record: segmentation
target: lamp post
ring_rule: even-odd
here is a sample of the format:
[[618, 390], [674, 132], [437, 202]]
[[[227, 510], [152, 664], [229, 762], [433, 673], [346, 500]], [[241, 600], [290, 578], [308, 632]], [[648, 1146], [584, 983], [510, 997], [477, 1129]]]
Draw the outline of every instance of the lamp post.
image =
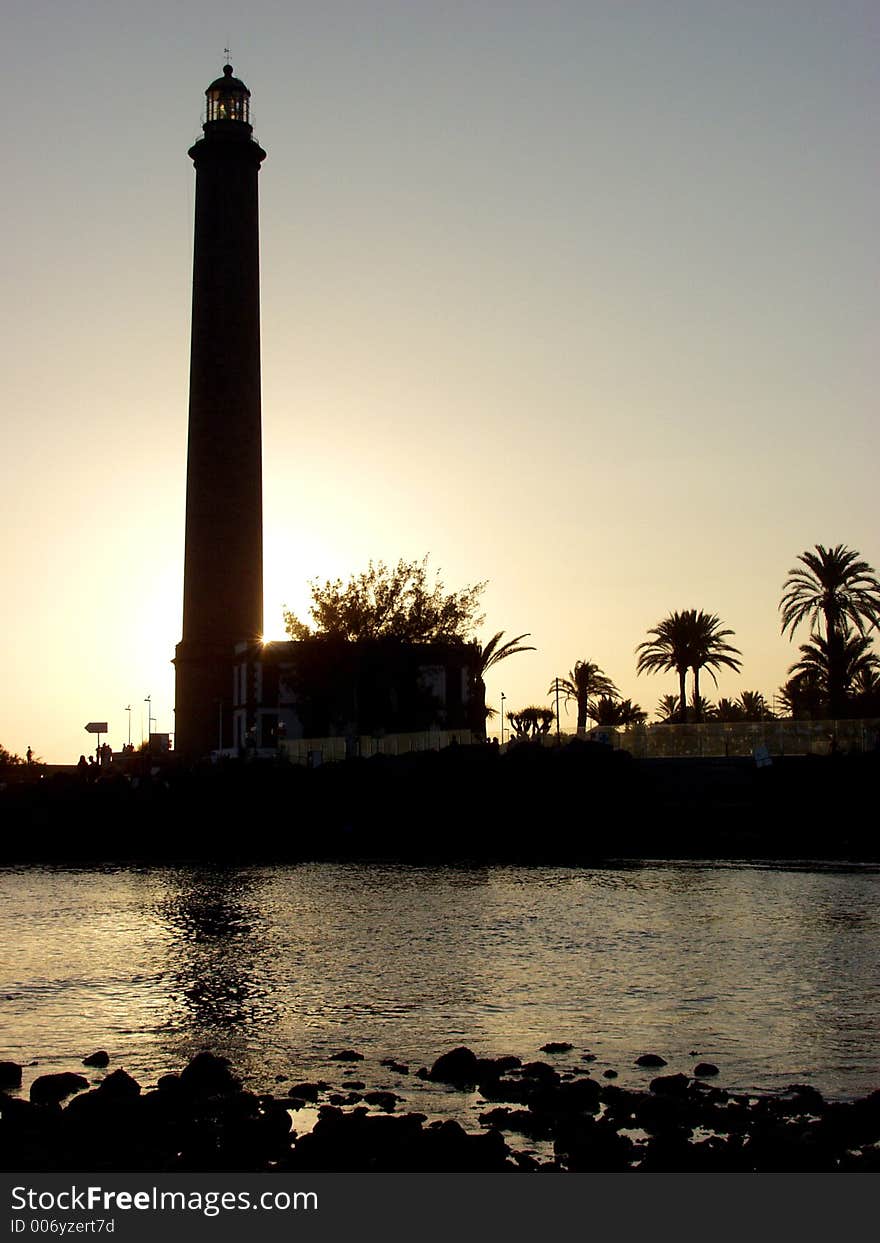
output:
[[504, 746], [504, 722], [505, 718], [504, 713], [505, 694], [501, 691], [501, 730], [500, 745]]
[[556, 718], [557, 745], [559, 743], [560, 737], [559, 697], [559, 681], [558, 676], [555, 679]]
[[152, 716], [151, 701], [151, 695], [146, 696], [144, 701], [148, 707], [147, 730], [147, 738], [149, 739], [151, 732], [151, 726], [153, 723], [157, 723], [157, 718]]
[[131, 746], [131, 705], [127, 705], [125, 709], [128, 715], [128, 743], [129, 749]]

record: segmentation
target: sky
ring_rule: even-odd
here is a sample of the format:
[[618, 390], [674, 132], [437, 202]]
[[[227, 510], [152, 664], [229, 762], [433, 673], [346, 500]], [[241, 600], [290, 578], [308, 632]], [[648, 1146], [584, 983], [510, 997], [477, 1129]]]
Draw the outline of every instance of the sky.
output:
[[2, 544], [0, 745], [65, 764], [94, 744], [83, 724], [106, 719], [115, 748], [148, 729], [173, 730], [173, 650], [180, 638], [194, 171], [186, 150], [200, 134], [205, 89], [229, 59], [250, 90], [255, 135], [269, 154], [260, 173], [266, 636], [283, 638], [282, 606], [306, 613], [309, 579], [345, 578], [373, 561], [429, 558], [450, 590], [487, 579], [482, 637], [528, 633], [536, 649], [499, 665], [487, 678], [490, 705], [548, 704], [551, 680], [590, 659], [648, 711], [676, 687], [675, 675], [636, 676], [634, 648], [667, 612], [693, 607], [717, 614], [735, 633], [743, 673], [702, 680], [710, 695], [777, 690], [798, 652], [779, 632], [780, 587], [799, 553], [817, 543], [849, 545], [880, 565], [876, 495], [878, 290], [876, 120], [880, 107], [880, 14], [871, 0], [504, 0], [356, 0], [153, 3], [11, 0], [4, 6], [6, 191], [2, 199]]

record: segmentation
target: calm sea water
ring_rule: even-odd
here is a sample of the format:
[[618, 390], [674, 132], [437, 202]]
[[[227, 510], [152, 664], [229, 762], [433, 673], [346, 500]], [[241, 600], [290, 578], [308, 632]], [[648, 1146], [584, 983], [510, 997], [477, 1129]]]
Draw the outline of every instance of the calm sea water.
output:
[[576, 1048], [559, 1063], [583, 1068], [582, 1053], [594, 1053], [593, 1076], [613, 1066], [625, 1085], [640, 1086], [651, 1076], [632, 1065], [643, 1051], [661, 1052], [672, 1070], [692, 1070], [695, 1056], [718, 1063], [723, 1087], [764, 1091], [807, 1080], [832, 1097], [852, 1097], [880, 1087], [880, 872], [877, 868], [660, 863], [597, 869], [415, 867], [333, 864], [212, 870], [207, 868], [7, 869], [0, 871], [0, 1057], [30, 1064], [26, 1081], [49, 1070], [78, 1069], [81, 1057], [101, 1047], [146, 1085], [205, 1047], [230, 1057], [251, 1088], [272, 1090], [276, 1075], [344, 1081], [346, 1068], [328, 1059], [335, 1050], [354, 1047], [366, 1056], [354, 1073], [372, 1086], [401, 1086], [429, 1114], [451, 1109], [443, 1091], [380, 1068], [380, 1059], [391, 1056], [418, 1068], [449, 1048], [465, 1043], [480, 1054], [536, 1058], [546, 1040], [570, 1041]]

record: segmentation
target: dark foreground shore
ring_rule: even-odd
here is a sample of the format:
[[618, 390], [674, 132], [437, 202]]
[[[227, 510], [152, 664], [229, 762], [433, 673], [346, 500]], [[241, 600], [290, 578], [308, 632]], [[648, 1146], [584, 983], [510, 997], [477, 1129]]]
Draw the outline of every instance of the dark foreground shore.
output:
[[378, 857], [432, 863], [472, 859], [484, 862], [579, 864], [610, 858], [793, 858], [876, 860], [880, 855], [875, 823], [863, 810], [874, 804], [880, 768], [880, 753], [783, 757], [760, 769], [751, 758], [639, 760], [596, 743], [577, 741], [555, 748], [519, 744], [502, 755], [490, 745], [450, 747], [441, 752], [347, 760], [310, 769], [275, 760], [231, 760], [191, 767], [140, 757], [130, 773], [60, 774], [0, 783], [0, 863], [157, 861], [274, 862]]
[[[465, 1093], [479, 1092], [481, 1132], [469, 1133], [459, 1123], [409, 1111], [400, 1092], [370, 1088], [369, 1080], [393, 1072], [401, 1083], [411, 1069], [389, 1060], [371, 1068], [356, 1050], [338, 1051], [342, 1083], [284, 1081], [268, 1092], [244, 1088], [225, 1059], [201, 1052], [179, 1074], [164, 1075], [155, 1086], [144, 1088], [121, 1068], [108, 1070], [106, 1053], [91, 1054], [77, 1072], [39, 1076], [30, 1086], [30, 1100], [13, 1095], [21, 1082], [21, 1068], [7, 1061], [0, 1068], [0, 1167], [7, 1171], [212, 1172], [429, 1172], [554, 1173], [577, 1172], [880, 1172], [880, 1091], [852, 1102], [827, 1102], [814, 1087], [794, 1084], [777, 1096], [744, 1096], [717, 1087], [718, 1069], [710, 1064], [695, 1064], [693, 1075], [664, 1073], [663, 1057], [647, 1053], [638, 1061], [657, 1070], [647, 1090], [633, 1091], [614, 1084], [611, 1069], [598, 1080], [588, 1067], [565, 1069], [569, 1045], [545, 1045], [546, 1059], [523, 1064], [518, 1057], [479, 1058], [466, 1048], [453, 1049], [414, 1074]], [[318, 1110], [312, 1129], [296, 1127], [303, 1110]]]

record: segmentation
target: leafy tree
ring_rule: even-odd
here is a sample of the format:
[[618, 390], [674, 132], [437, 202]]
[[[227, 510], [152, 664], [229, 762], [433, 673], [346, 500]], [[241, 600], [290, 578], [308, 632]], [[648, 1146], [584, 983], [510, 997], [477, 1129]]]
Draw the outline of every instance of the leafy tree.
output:
[[286, 608], [283, 615], [286, 632], [292, 639], [326, 638], [352, 641], [386, 639], [410, 643], [463, 643], [471, 640], [474, 631], [484, 619], [479, 612], [480, 598], [487, 583], [478, 583], [448, 594], [438, 575], [433, 583], [428, 579], [427, 556], [421, 561], [408, 562], [402, 559], [392, 568], [382, 562], [370, 562], [367, 570], [351, 578], [347, 584], [340, 579], [320, 584], [316, 579], [309, 582], [312, 600], [309, 610], [312, 626], [305, 623]]
[[647, 718], [647, 713], [629, 699], [618, 700], [610, 696], [601, 696], [593, 706], [592, 717], [598, 726], [614, 727], [635, 725], [644, 723]]
[[686, 676], [689, 670], [693, 673], [695, 719], [700, 720], [702, 700], [699, 689], [699, 676], [701, 668], [707, 668], [716, 684], [715, 669], [725, 667], [740, 671], [739, 651], [725, 640], [735, 632], [729, 629], [721, 629], [721, 621], [716, 615], [693, 609], [673, 612], [648, 631], [652, 637], [638, 646], [637, 673], [675, 671], [679, 679], [679, 720], [687, 720]]
[[0, 745], [0, 769], [21, 765], [25, 762], [22, 757], [14, 753], [9, 752], [6, 748]]
[[596, 696], [619, 697], [619, 692], [614, 684], [594, 662], [578, 660], [567, 678], [556, 679], [550, 686], [547, 693], [555, 696], [557, 689], [563, 695], [566, 707], [571, 700], [577, 704], [577, 730], [581, 733], [586, 727], [587, 718], [595, 715], [590, 701]]
[[825, 638], [829, 709], [834, 718], [841, 714], [845, 702], [846, 661], [844, 631], [854, 627], [862, 637], [867, 630], [880, 624], [880, 583], [872, 566], [860, 558], [860, 554], [842, 544], [830, 549], [818, 544], [798, 556], [802, 565], [793, 567], [783, 585], [783, 594], [779, 604], [782, 620], [781, 631], [792, 637], [796, 628], [805, 620], [809, 620], [813, 634]]

